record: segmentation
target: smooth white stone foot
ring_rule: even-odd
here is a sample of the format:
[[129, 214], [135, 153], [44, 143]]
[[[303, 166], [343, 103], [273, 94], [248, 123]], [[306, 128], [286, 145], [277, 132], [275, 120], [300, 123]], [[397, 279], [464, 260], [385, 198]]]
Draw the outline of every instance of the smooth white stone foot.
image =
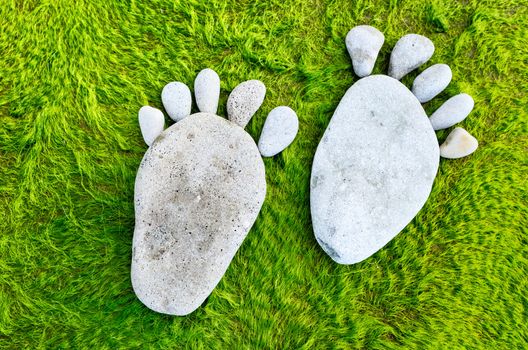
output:
[[312, 168], [310, 200], [312, 221], [316, 238], [321, 246], [332, 259], [341, 264], [351, 264], [359, 262], [374, 254], [396, 236], [416, 215], [428, 198], [435, 178], [439, 162], [439, 148], [436, 136], [420, 103], [405, 86], [395, 79], [382, 75], [374, 75], [359, 80], [349, 89], [341, 100], [317, 148]]

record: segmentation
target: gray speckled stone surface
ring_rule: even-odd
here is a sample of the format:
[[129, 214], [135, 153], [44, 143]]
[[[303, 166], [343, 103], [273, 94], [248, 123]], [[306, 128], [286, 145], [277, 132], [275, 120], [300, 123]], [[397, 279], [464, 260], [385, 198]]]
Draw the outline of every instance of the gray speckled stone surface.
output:
[[262, 104], [264, 100], [266, 92], [265, 84], [258, 80], [250, 80], [241, 83], [234, 88], [228, 98], [227, 106], [228, 119], [244, 128]]
[[420, 102], [424, 103], [429, 101], [443, 91], [449, 84], [452, 78], [452, 73], [450, 67], [445, 64], [435, 64], [425, 70], [419, 75], [415, 79], [412, 86], [412, 91]]
[[462, 93], [450, 98], [435, 111], [430, 117], [431, 124], [434, 130], [439, 130], [448, 128], [460, 122], [466, 118], [472, 110], [474, 106], [474, 100], [468, 94]]
[[440, 147], [440, 154], [443, 158], [454, 159], [464, 157], [474, 152], [478, 147], [478, 142], [476, 138], [471, 135], [463, 128], [458, 127], [453, 129], [444, 142]]
[[398, 40], [391, 54], [389, 68], [389, 76], [390, 76], [398, 80], [402, 79], [405, 75], [417, 68], [429, 60], [432, 56], [434, 52], [434, 45], [431, 40], [423, 36], [416, 34], [407, 34]]
[[163, 113], [159, 110], [155, 108], [148, 106], [144, 106], [139, 109], [138, 115], [141, 132], [144, 140], [149, 147], [163, 130], [164, 128], [165, 121]]
[[365, 25], [361, 25], [355, 27], [348, 32], [345, 40], [347, 49], [352, 61], [355, 74], [361, 77], [363, 77], [371, 74], [380, 50], [384, 42], [384, 35], [377, 29], [371, 26]]
[[375, 75], [360, 79], [348, 90], [340, 102], [318, 147], [314, 159], [311, 178], [311, 213], [315, 235], [319, 243], [332, 259], [341, 264], [353, 264], [366, 259], [384, 246], [412, 220], [427, 200], [438, 168], [439, 160], [439, 148], [436, 136], [420, 103], [408, 89], [398, 81], [387, 76]]
[[220, 91], [220, 79], [217, 73], [213, 69], [206, 68], [199, 72], [194, 83], [195, 97], [197, 106], [201, 112], [216, 114], [218, 106]]
[[298, 131], [299, 123], [296, 113], [290, 108], [286, 106], [280, 106], [275, 108], [268, 114], [258, 143], [258, 147], [263, 157], [271, 157], [279, 153], [292, 143]]
[[171, 119], [177, 122], [190, 115], [192, 103], [192, 99], [190, 91], [188, 87], [184, 84], [180, 82], [171, 82], [166, 85], [163, 89], [161, 95], [162, 102], [167, 113]]
[[137, 296], [146, 306], [157, 312], [174, 315], [186, 315], [198, 308], [217, 285], [256, 219], [264, 200], [266, 189], [264, 164], [254, 141], [242, 128], [220, 117], [205, 113], [197, 113], [166, 129], [146, 152], [137, 174], [135, 186], [135, 207], [136, 223], [134, 232], [131, 273], [132, 285]]

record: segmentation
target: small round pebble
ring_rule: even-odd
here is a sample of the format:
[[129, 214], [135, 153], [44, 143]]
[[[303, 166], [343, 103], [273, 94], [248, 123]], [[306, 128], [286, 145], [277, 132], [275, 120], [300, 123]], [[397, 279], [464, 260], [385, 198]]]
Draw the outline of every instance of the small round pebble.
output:
[[430, 117], [430, 121], [434, 130], [439, 130], [448, 128], [465, 119], [473, 109], [474, 103], [472, 97], [467, 94], [463, 93], [452, 97], [439, 107]]
[[445, 89], [449, 84], [452, 78], [452, 73], [450, 67], [445, 64], [435, 64], [422, 72], [413, 82], [412, 91], [417, 98], [422, 104], [431, 100]]
[[408, 34], [399, 39], [394, 48], [391, 54], [389, 69], [389, 76], [390, 76], [398, 80], [402, 79], [405, 75], [417, 68], [429, 60], [434, 52], [434, 45], [431, 40], [423, 36], [416, 34]]
[[271, 157], [279, 153], [292, 143], [298, 131], [299, 125], [298, 119], [296, 113], [290, 108], [286, 106], [279, 106], [272, 110], [267, 117], [258, 143], [258, 147], [262, 156], [267, 157]]
[[371, 74], [380, 50], [384, 42], [384, 35], [377, 29], [371, 26], [365, 25], [361, 25], [355, 27], [348, 32], [345, 40], [347, 49], [352, 61], [355, 74], [360, 77], [364, 77]]
[[170, 118], [177, 122], [190, 115], [192, 102], [191, 94], [189, 88], [184, 84], [180, 82], [171, 82], [166, 85], [163, 89], [161, 94], [161, 98], [165, 109]]
[[155, 108], [148, 106], [144, 106], [139, 109], [138, 115], [140, 127], [145, 143], [150, 147], [154, 141], [157, 137], [164, 129], [164, 124], [165, 122], [163, 113], [159, 110]]
[[241, 127], [244, 128], [256, 112], [260, 107], [264, 100], [266, 92], [266, 87], [260, 80], [250, 80], [241, 83], [234, 88], [228, 98], [227, 105], [227, 111], [229, 118], [229, 120], [237, 124]]
[[450, 133], [444, 142], [440, 147], [440, 153], [441, 157], [451, 159], [455, 159], [464, 157], [474, 152], [478, 147], [478, 141], [463, 128], [457, 127]]
[[206, 68], [199, 72], [195, 80], [194, 85], [195, 97], [198, 108], [201, 112], [216, 114], [218, 106], [220, 91], [220, 79], [217, 73], [213, 69]]

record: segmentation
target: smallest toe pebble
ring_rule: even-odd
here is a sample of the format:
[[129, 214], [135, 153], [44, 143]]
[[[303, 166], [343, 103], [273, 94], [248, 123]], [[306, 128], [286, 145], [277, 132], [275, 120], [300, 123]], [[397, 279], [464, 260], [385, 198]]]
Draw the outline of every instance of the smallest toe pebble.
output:
[[162, 102], [166, 111], [170, 118], [177, 122], [190, 115], [191, 110], [192, 102], [191, 94], [189, 88], [184, 84], [180, 82], [171, 82], [166, 85], [163, 89], [161, 94]]
[[440, 154], [443, 158], [454, 159], [464, 157], [474, 152], [478, 147], [478, 141], [463, 128], [457, 127], [450, 133], [444, 142], [440, 147]]
[[374, 67], [377, 56], [384, 42], [384, 35], [377, 29], [371, 26], [365, 25], [361, 25], [355, 27], [348, 32], [345, 40], [347, 49], [352, 61], [355, 74], [360, 77], [364, 77], [371, 74]]
[[145, 142], [149, 147], [163, 130], [164, 128], [164, 118], [163, 113], [159, 110], [155, 108], [148, 106], [144, 106], [139, 109], [138, 115], [140, 127]]
[[448, 128], [465, 119], [473, 109], [474, 103], [472, 97], [467, 94], [463, 93], [452, 97], [439, 107], [430, 117], [430, 121], [434, 130], [439, 130]]
[[413, 82], [412, 91], [419, 101], [422, 103], [428, 102], [445, 89], [449, 84], [452, 78], [452, 73], [450, 67], [445, 64], [435, 64], [422, 72]]
[[279, 153], [292, 143], [298, 131], [299, 125], [298, 119], [296, 113], [291, 108], [284, 106], [280, 106], [273, 109], [269, 114], [266, 120], [258, 143], [258, 147], [263, 157], [271, 157]]
[[199, 72], [195, 80], [194, 86], [196, 103], [201, 112], [216, 114], [218, 106], [220, 91], [220, 79], [217, 73], [213, 69], [206, 68]]

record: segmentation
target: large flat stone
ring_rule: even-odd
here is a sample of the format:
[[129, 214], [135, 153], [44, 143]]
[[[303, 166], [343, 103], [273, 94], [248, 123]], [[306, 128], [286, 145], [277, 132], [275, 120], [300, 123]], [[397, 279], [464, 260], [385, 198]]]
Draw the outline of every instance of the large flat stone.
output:
[[317, 149], [313, 164], [311, 180], [311, 211], [315, 236], [322, 247], [337, 263], [350, 264], [362, 261], [383, 247], [412, 220], [427, 200], [437, 171], [439, 160], [439, 147], [435, 134], [421, 105], [414, 95], [398, 81], [387, 76], [376, 75], [361, 79], [348, 90], [338, 106]]
[[161, 133], [146, 153], [138, 171], [135, 186], [135, 204], [136, 224], [134, 233], [131, 275], [134, 290], [140, 300], [148, 307], [157, 312], [175, 315], [185, 315], [199, 307], [219, 282], [257, 217], [265, 197], [266, 187], [264, 166], [255, 142], [244, 130], [235, 124], [212, 114], [198, 113], [184, 119]]

